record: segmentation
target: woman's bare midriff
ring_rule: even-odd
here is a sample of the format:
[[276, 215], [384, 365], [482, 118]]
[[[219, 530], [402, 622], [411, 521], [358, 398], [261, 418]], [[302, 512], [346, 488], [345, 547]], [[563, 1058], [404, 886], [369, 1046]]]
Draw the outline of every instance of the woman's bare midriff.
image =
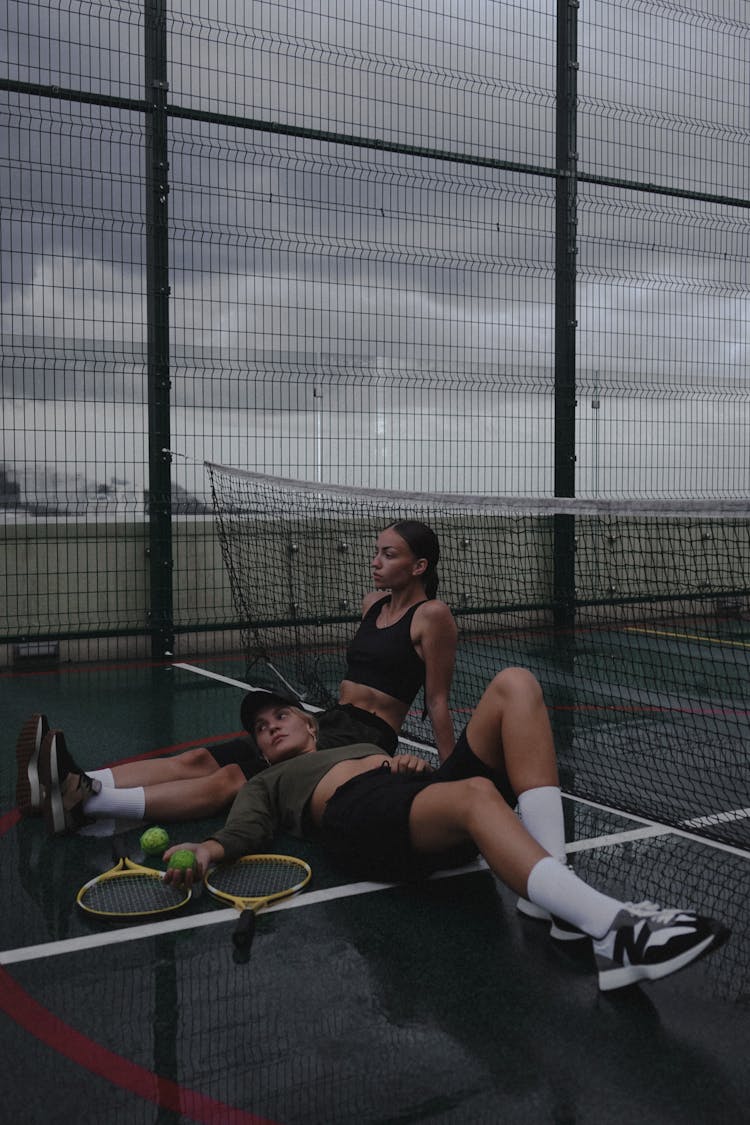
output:
[[342, 704], [349, 704], [375, 714], [386, 722], [398, 733], [409, 709], [409, 705], [373, 688], [347, 680], [342, 680], [339, 689], [338, 702]]
[[327, 803], [339, 787], [352, 778], [360, 774], [380, 767], [384, 763], [390, 764], [391, 758], [385, 754], [375, 754], [361, 758], [339, 762], [330, 769], [317, 785], [310, 799], [309, 808], [310, 814], [314, 823], [319, 826]]

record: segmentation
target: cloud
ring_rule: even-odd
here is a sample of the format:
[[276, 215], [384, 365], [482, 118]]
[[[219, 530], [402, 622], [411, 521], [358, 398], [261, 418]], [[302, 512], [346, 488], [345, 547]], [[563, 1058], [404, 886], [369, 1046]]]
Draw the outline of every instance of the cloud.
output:
[[[183, 371], [233, 363], [280, 369], [287, 363], [343, 369], [357, 360], [401, 371], [430, 368], [448, 383], [491, 375], [538, 381], [554, 360], [554, 180], [546, 178], [171, 119], [170, 320], [173, 359]], [[402, 6], [340, 3], [298, 6], [248, 3], [232, 21], [195, 0], [170, 5], [170, 102], [334, 132], [414, 143], [552, 167], [554, 145], [555, 7], [553, 0], [507, 4], [430, 0], [406, 23]], [[42, 367], [68, 347], [85, 356], [123, 357], [139, 380], [146, 326], [140, 115], [33, 99], [15, 105], [8, 117], [26, 179], [9, 170], [9, 259], [0, 321], [5, 339], [21, 341], [35, 395]], [[614, 378], [747, 384], [747, 231], [744, 212], [612, 188], [579, 186], [578, 358], [581, 375], [606, 371]], [[580, 168], [706, 190], [746, 190], [737, 154], [750, 36], [725, 3], [669, 5], [626, 0], [621, 5], [585, 6], [580, 11], [579, 132]], [[128, 31], [118, 55], [110, 44], [136, 17], [127, 9], [61, 13], [36, 54], [33, 5], [16, 39], [19, 76], [141, 97], [142, 79], [138, 37]]]

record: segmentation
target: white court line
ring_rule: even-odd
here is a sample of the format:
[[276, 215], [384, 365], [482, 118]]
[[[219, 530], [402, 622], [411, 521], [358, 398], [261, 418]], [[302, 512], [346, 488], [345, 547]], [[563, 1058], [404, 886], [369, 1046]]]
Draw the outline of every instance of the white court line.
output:
[[[678, 827], [667, 825], [641, 817], [614, 807], [570, 794], [564, 793], [563, 798], [597, 809], [638, 822], [645, 827], [640, 838], [646, 838], [650, 835], [654, 837], [661, 835], [672, 834], [715, 849], [727, 852], [746, 860], [750, 860], [750, 850], [724, 843]], [[725, 820], [742, 819], [747, 810], [739, 810], [735, 812], [713, 814]], [[622, 833], [600, 838], [615, 843], [623, 837]], [[686, 826], [697, 822], [691, 821], [684, 821]], [[709, 818], [697, 818], [698, 823]]]
[[[252, 689], [250, 685], [244, 682], [221, 675], [199, 667], [184, 663], [173, 662], [171, 666], [177, 668], [195, 673], [208, 678], [213, 679], [228, 685], [237, 687], [247, 691]], [[304, 704], [301, 705], [307, 709], [316, 711], [320, 708], [311, 708]]]
[[744, 819], [750, 817], [750, 808], [732, 810], [731, 812], [722, 812], [694, 818], [682, 822], [685, 828], [700, 827]]
[[673, 829], [667, 826], [660, 826], [654, 825], [605, 835], [577, 840], [566, 844], [566, 853], [572, 853], [601, 848], [631, 841], [652, 838], [673, 833]]
[[[12, 964], [138, 940], [232, 921], [239, 917], [236, 908], [225, 908], [220, 910], [189, 916], [182, 916], [163, 921], [134, 926], [53, 942], [28, 946], [0, 952], [0, 965]], [[263, 909], [264, 913], [310, 906], [325, 902], [391, 889], [400, 885], [395, 883], [359, 882], [301, 894], [271, 904]], [[488, 869], [484, 859], [479, 859], [460, 868], [437, 872], [430, 877], [435, 880], [481, 871]]]

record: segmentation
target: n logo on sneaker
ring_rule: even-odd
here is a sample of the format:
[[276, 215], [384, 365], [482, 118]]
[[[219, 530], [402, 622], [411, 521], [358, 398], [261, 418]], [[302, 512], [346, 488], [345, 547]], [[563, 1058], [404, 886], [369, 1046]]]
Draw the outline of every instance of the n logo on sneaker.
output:
[[658, 960], [675, 954], [676, 948], [690, 944], [696, 933], [695, 919], [687, 915], [681, 927], [679, 919], [672, 919], [668, 928], [670, 934], [665, 934], [666, 941], [662, 943], [654, 939], [658, 929], [647, 920], [640, 926], [625, 925], [617, 931], [613, 948], [613, 959], [622, 964], [642, 964], [650, 960]]

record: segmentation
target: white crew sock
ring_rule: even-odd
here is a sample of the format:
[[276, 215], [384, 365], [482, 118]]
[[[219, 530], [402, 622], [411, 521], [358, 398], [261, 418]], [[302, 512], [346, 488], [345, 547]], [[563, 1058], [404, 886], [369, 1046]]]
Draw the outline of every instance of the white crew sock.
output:
[[595, 938], [600, 938], [608, 931], [615, 917], [624, 904], [593, 889], [566, 867], [551, 857], [545, 857], [536, 863], [529, 875], [527, 883], [527, 895], [530, 901], [546, 910], [551, 914], [564, 919]]
[[102, 786], [111, 787], [115, 787], [116, 784], [114, 778], [112, 770], [108, 768], [104, 768], [104, 769], [92, 771], [93, 770], [85, 770], [87, 776], [95, 780], [99, 780]]
[[107, 787], [103, 786], [99, 793], [88, 798], [82, 806], [86, 816], [143, 819], [145, 812], [145, 789], [141, 787], [123, 788]]
[[560, 788], [555, 786], [544, 786], [524, 791], [518, 798], [517, 807], [523, 826], [536, 841], [549, 853], [562, 864], [566, 864], [565, 832], [563, 811]]

